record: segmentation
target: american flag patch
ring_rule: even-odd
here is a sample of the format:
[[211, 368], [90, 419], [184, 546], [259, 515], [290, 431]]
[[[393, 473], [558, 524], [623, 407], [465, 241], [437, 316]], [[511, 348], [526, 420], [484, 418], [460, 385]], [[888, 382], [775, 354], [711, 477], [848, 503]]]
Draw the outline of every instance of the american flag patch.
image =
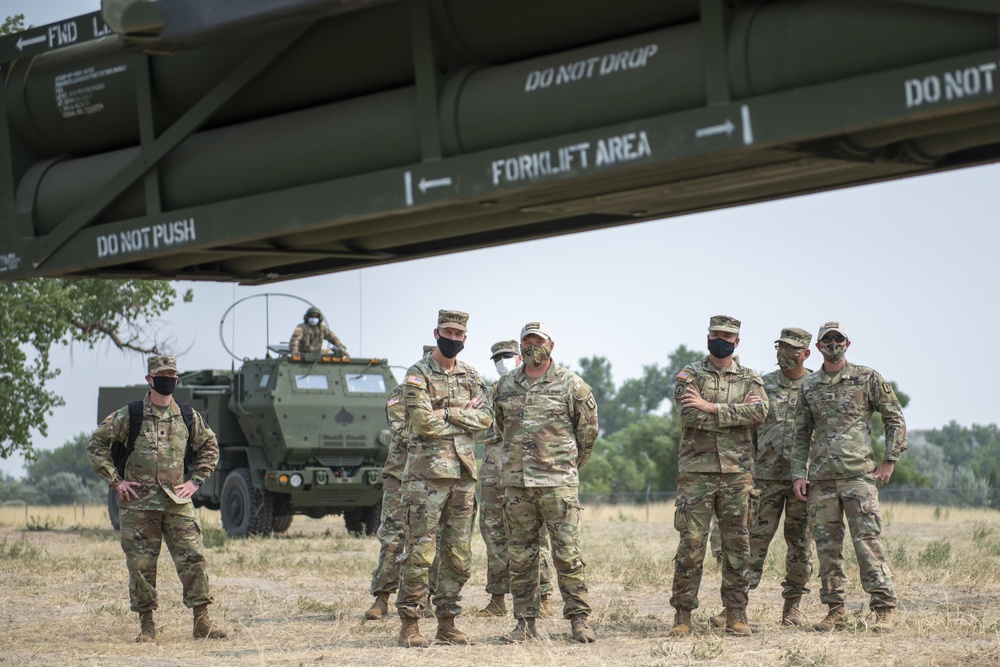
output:
[[425, 381], [423, 377], [416, 375], [408, 375], [405, 379], [405, 383], [411, 385], [419, 387], [424, 387]]
[[682, 370], [677, 374], [676, 378], [680, 380], [685, 380], [692, 376], [691, 375], [690, 373], [684, 370]]
[[387, 403], [387, 407], [390, 407], [400, 402], [400, 397], [398, 396], [393, 396], [393, 397], [389, 399]]

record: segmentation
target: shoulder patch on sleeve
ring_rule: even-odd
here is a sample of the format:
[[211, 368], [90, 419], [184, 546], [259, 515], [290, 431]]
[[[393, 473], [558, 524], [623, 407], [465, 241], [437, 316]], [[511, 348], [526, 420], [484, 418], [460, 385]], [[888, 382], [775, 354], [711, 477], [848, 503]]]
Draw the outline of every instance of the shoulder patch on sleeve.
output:
[[411, 375], [406, 375], [405, 383], [414, 386], [423, 388], [425, 385], [425, 379], [418, 375]]
[[393, 395], [387, 402], [387, 407], [390, 407], [400, 402], [401, 398], [399, 395]]
[[881, 384], [882, 391], [887, 395], [893, 395], [893, 391], [890, 383], [885, 381], [884, 380]]
[[685, 370], [682, 370], [677, 374], [676, 379], [684, 381], [691, 377], [691, 373]]

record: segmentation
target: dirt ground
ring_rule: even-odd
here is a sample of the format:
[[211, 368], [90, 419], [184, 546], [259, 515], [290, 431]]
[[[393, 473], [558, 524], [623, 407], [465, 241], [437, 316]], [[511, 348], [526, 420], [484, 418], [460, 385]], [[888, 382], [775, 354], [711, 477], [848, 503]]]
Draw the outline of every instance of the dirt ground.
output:
[[[367, 622], [361, 617], [371, 601], [367, 589], [379, 548], [376, 539], [348, 537], [338, 517], [314, 520], [297, 517], [288, 535], [267, 539], [229, 540], [206, 550], [214, 597], [213, 614], [231, 633], [222, 642], [191, 639], [191, 614], [180, 602], [180, 587], [165, 548], [160, 558], [158, 636], [153, 644], [135, 645], [136, 615], [128, 611], [127, 574], [115, 532], [97, 526], [59, 525], [49, 530], [28, 530], [0, 519], [0, 665], [180, 665], [197, 661], [223, 665], [553, 665], [579, 667], [591, 665], [1000, 665], [1000, 513], [951, 511], [887, 506], [884, 535], [900, 602], [895, 633], [878, 636], [867, 631], [869, 615], [849, 544], [846, 548], [852, 585], [848, 596], [849, 628], [824, 635], [779, 626], [784, 548], [778, 539], [772, 547], [761, 587], [751, 593], [749, 615], [755, 634], [749, 638], [729, 637], [709, 628], [708, 616], [719, 611], [719, 572], [714, 563], [707, 562], [693, 637], [675, 640], [666, 636], [674, 612], [668, 604], [677, 537], [666, 511], [653, 512], [648, 523], [644, 511], [593, 509], [583, 525], [583, 543], [597, 644], [579, 646], [570, 640], [567, 620], [541, 621], [544, 639], [516, 646], [500, 639], [514, 624], [513, 618], [478, 619], [471, 612], [485, 605], [485, 549], [477, 535], [473, 575], [465, 590], [465, 611], [457, 623], [475, 642], [467, 647], [433, 645], [427, 650], [397, 648], [398, 618]], [[815, 578], [804, 610], [817, 621], [826, 613], [818, 599], [819, 580]], [[217, 513], [203, 514], [206, 531], [217, 530]], [[424, 635], [434, 635], [434, 619], [421, 622]]]

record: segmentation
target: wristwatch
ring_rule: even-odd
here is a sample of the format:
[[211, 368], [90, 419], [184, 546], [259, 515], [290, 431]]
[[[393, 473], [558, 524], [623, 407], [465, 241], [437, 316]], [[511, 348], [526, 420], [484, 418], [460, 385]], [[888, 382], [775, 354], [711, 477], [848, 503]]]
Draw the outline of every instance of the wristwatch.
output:
[[192, 478], [191, 481], [195, 483], [195, 485], [200, 487], [202, 485], [203, 481], [195, 478]]
[[450, 422], [450, 410], [449, 408], [445, 408], [445, 413], [444, 418], [446, 422]]

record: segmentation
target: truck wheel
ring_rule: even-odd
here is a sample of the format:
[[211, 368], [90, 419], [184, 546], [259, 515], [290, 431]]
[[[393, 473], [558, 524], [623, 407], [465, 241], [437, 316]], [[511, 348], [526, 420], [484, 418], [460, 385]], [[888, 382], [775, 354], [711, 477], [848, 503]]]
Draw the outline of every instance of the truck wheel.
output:
[[224, 481], [221, 499], [221, 515], [223, 526], [230, 537], [245, 537], [251, 535], [268, 536], [272, 531], [272, 504], [270, 495], [263, 491], [254, 488], [250, 472], [246, 467], [232, 470]]
[[120, 531], [120, 517], [118, 505], [118, 492], [113, 488], [109, 487], [107, 500], [108, 502], [108, 511], [110, 522], [115, 531]]
[[293, 514], [289, 496], [281, 494], [271, 495], [272, 499], [272, 525], [274, 533], [283, 533], [287, 531], [292, 523], [293, 519]]
[[377, 531], [380, 525], [380, 519], [382, 507], [381, 499], [379, 502], [372, 506], [365, 509], [365, 517], [364, 521], [365, 525], [365, 534], [369, 536], [373, 536], [377, 534]]
[[364, 508], [350, 508], [345, 510], [343, 515], [347, 532], [353, 536], [360, 536], [364, 534], [365, 526], [363, 511]]

